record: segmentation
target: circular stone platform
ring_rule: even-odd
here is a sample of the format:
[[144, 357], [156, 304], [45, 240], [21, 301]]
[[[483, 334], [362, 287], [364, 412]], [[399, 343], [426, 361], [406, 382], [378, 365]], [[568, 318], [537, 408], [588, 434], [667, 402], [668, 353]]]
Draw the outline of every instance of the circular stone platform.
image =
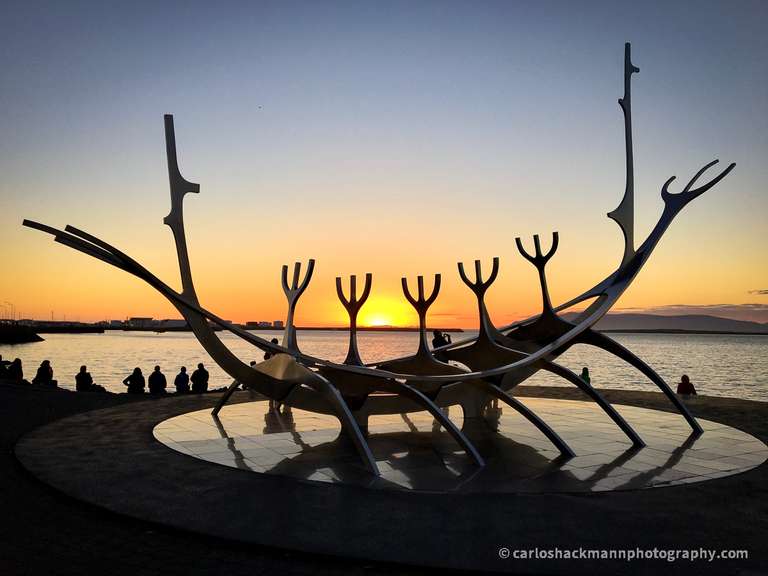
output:
[[339, 422], [335, 417], [293, 409], [286, 412], [269, 412], [267, 402], [253, 402], [225, 407], [216, 419], [207, 409], [179, 415], [157, 424], [153, 436], [171, 449], [204, 461], [254, 472], [306, 480], [363, 486], [368, 488], [439, 491], [531, 493], [582, 492], [641, 489], [704, 481], [749, 470], [768, 459], [768, 447], [759, 440], [732, 427], [700, 419], [705, 434], [692, 438], [690, 428], [681, 415], [622, 405], [620, 411], [648, 445], [639, 451], [596, 404], [578, 401], [529, 398], [524, 402], [565, 439], [577, 456], [566, 460], [541, 433], [509, 407], [491, 408], [497, 433], [485, 425], [467, 427], [458, 406], [448, 409], [448, 414], [486, 458], [486, 466], [480, 470], [427, 412], [371, 417], [368, 441], [382, 475], [376, 479], [364, 470], [353, 447], [341, 433]]
[[[127, 516], [174, 528], [241, 542], [362, 559], [476, 570], [552, 571], [556, 564], [522, 566], [499, 557], [499, 546], [532, 547], [558, 544], [596, 548], [673, 546], [678, 534], [687, 534], [693, 543], [709, 542], [723, 520], [738, 523], [753, 512], [730, 508], [733, 497], [744, 505], [742, 494], [758, 493], [764, 484], [758, 470], [737, 476], [767, 460], [768, 447], [752, 436], [729, 426], [699, 419], [706, 432], [697, 439], [689, 439], [685, 422], [680, 415], [622, 405], [615, 405], [649, 445], [636, 451], [611, 421], [590, 402], [522, 398], [571, 444], [578, 456], [563, 461], [539, 432], [508, 408], [499, 416], [499, 435], [474, 426], [467, 431], [488, 464], [478, 471], [444, 431], [433, 432], [433, 421], [421, 414], [371, 418], [370, 440], [383, 475], [379, 480], [365, 473], [334, 419], [293, 410], [293, 424], [268, 416], [266, 402], [239, 403], [253, 398], [241, 391], [222, 412], [219, 427], [209, 414], [219, 395], [172, 397], [88, 412], [53, 422], [28, 434], [14, 447], [18, 460], [34, 476], [67, 495]], [[461, 426], [460, 408], [451, 408], [450, 416]], [[732, 408], [728, 419], [736, 423], [744, 414]]]

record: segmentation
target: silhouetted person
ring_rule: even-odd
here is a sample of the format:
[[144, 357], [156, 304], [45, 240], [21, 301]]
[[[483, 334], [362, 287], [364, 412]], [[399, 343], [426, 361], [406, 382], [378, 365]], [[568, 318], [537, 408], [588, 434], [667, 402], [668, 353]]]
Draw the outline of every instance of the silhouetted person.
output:
[[78, 372], [75, 377], [76, 383], [76, 391], [80, 392], [89, 391], [93, 388], [93, 379], [89, 372], [87, 372], [87, 366], [83, 365]]
[[9, 364], [7, 371], [6, 377], [16, 383], [22, 384], [30, 384], [23, 377], [23, 370], [22, 363], [21, 359], [17, 358]]
[[691, 382], [689, 376], [684, 374], [681, 378], [681, 380], [678, 384], [677, 389], [677, 394], [684, 395], [697, 395], [697, 393], [694, 386]]
[[131, 374], [123, 382], [128, 388], [127, 392], [130, 394], [143, 394], [145, 390], [145, 379], [139, 367], [136, 367]]
[[583, 367], [582, 370], [580, 377], [584, 382], [591, 385], [591, 380], [589, 371], [588, 367]]
[[[266, 351], [264, 355], [264, 360], [267, 360], [271, 358], [274, 354], [270, 351]], [[277, 338], [273, 338], [269, 341], [273, 344], [279, 344], [279, 342]]]
[[433, 349], [445, 346], [451, 343], [451, 337], [449, 334], [442, 332], [438, 330], [434, 330], [433, 333], [432, 345]]
[[161, 395], [166, 393], [167, 384], [165, 375], [160, 370], [160, 366], [156, 365], [153, 371], [148, 378], [149, 393], [155, 395]]
[[53, 379], [53, 371], [49, 360], [44, 360], [39, 367], [35, 376], [33, 379], [32, 383], [35, 384], [53, 387], [57, 387], [57, 381]]
[[94, 383], [92, 377], [88, 371], [87, 373], [87, 367], [83, 365], [78, 373], [75, 377], [76, 383], [76, 390], [79, 392], [106, 392], [106, 390], [101, 386]]
[[206, 392], [208, 387], [209, 373], [204, 368], [203, 364], [199, 363], [197, 368], [191, 376], [192, 388], [192, 393], [201, 393]]
[[174, 383], [175, 388], [177, 394], [185, 394], [190, 392], [189, 378], [186, 367], [182, 366], [179, 373], [175, 378]]

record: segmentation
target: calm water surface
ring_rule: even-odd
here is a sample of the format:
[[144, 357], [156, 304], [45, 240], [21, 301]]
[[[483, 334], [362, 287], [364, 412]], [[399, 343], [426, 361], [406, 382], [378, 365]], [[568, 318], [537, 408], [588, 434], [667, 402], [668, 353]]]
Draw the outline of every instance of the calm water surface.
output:
[[[87, 364], [95, 382], [114, 392], [125, 391], [122, 381], [136, 365], [147, 375], [159, 363], [171, 383], [181, 364], [191, 370], [202, 361], [211, 374], [210, 388], [227, 385], [232, 381], [207, 355], [191, 333], [111, 332], [102, 334], [46, 334], [44, 342], [19, 345], [0, 345], [0, 353], [5, 359], [22, 358], [26, 378], [31, 380], [42, 359], [50, 359], [60, 387], [74, 389], [74, 377], [81, 364]], [[678, 382], [681, 374], [688, 374], [701, 394], [768, 401], [768, 336], [635, 334], [612, 334], [616, 339], [650, 364], [671, 384]], [[644, 390], [656, 390], [655, 386], [636, 371], [604, 352], [585, 346], [576, 346], [559, 358], [559, 362], [579, 373], [583, 365], [590, 368], [593, 386], [599, 387]], [[364, 361], [369, 362], [410, 354], [416, 350], [419, 334], [411, 332], [364, 332], [359, 335], [359, 347]], [[348, 337], [345, 331], [299, 331], [299, 344], [306, 353], [342, 362], [346, 354]], [[219, 332], [221, 337], [239, 358], [247, 362], [262, 359], [263, 354], [235, 336]], [[541, 372], [526, 382], [541, 385], [569, 385], [563, 381]], [[266, 339], [282, 335], [276, 331], [255, 332]]]

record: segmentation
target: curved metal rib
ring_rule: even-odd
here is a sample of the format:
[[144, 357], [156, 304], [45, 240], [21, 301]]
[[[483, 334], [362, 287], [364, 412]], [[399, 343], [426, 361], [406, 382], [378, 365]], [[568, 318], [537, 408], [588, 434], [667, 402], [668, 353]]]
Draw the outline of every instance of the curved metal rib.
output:
[[352, 441], [358, 453], [366, 468], [374, 475], [380, 476], [380, 472], [369, 446], [364, 436], [347, 405], [338, 390], [326, 379], [320, 375], [316, 375], [318, 379], [310, 385], [319, 392], [328, 402], [334, 410], [344, 429]]
[[397, 382], [393, 382], [394, 391], [418, 403], [426, 408], [433, 416], [454, 438], [461, 446], [464, 450], [475, 462], [478, 466], [482, 467], [485, 465], [485, 461], [470, 441], [442, 411], [438, 406], [422, 393], [408, 384]]
[[557, 448], [563, 455], [569, 458], [574, 457], [575, 453], [569, 445], [545, 422], [529, 408], [496, 385], [486, 381], [478, 381], [484, 390], [496, 398], [504, 402], [524, 417], [548, 438]]
[[656, 385], [667, 397], [692, 428], [695, 434], [699, 435], [703, 433], [701, 426], [660, 375], [648, 365], [618, 342], [601, 333], [589, 330], [580, 335], [578, 342], [597, 347], [618, 357], [637, 369]]
[[241, 383], [235, 379], [225, 391], [220, 398], [210, 413], [215, 417], [216, 417], [224, 406], [228, 401], [231, 396], [239, 387]]
[[601, 408], [619, 427], [632, 442], [635, 447], [644, 447], [646, 444], [635, 431], [615, 409], [612, 405], [605, 400], [602, 395], [589, 384], [582, 380], [578, 375], [564, 367], [549, 361], [542, 362], [542, 368], [559, 376], [567, 380], [576, 386], [592, 398]]

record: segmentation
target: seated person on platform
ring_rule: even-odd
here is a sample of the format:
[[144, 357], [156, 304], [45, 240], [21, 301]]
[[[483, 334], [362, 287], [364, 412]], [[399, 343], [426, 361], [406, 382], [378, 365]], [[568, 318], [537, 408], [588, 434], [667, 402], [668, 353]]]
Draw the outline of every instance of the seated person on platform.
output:
[[165, 375], [160, 370], [160, 366], [156, 365], [153, 372], [150, 375], [148, 379], [149, 390], [150, 394], [157, 395], [161, 395], [166, 393], [167, 384]]
[[678, 384], [677, 389], [677, 394], [684, 395], [696, 395], [697, 393], [688, 375], [683, 374], [681, 380]]
[[187, 370], [185, 366], [181, 366], [179, 374], [175, 377], [174, 384], [177, 394], [185, 394], [190, 392], [189, 379], [189, 375], [187, 374]]
[[451, 337], [449, 334], [442, 332], [438, 330], [434, 330], [433, 333], [432, 345], [433, 349], [445, 346], [451, 343]]
[[105, 392], [106, 390], [101, 386], [93, 383], [93, 379], [89, 372], [87, 372], [87, 367], [83, 365], [78, 373], [75, 377], [76, 383], [76, 390], [79, 392], [87, 392], [94, 391]]
[[127, 392], [130, 394], [143, 394], [145, 389], [145, 379], [139, 367], [136, 367], [132, 373], [123, 382], [128, 388]]
[[[264, 360], [267, 360], [271, 358], [274, 354], [270, 351], [266, 351], [264, 355]], [[279, 344], [279, 342], [277, 338], [273, 338], [269, 341], [273, 344]]]
[[192, 393], [201, 393], [206, 392], [208, 387], [209, 373], [204, 368], [204, 364], [199, 363], [197, 368], [191, 376], [192, 388]]
[[90, 391], [93, 387], [93, 379], [89, 372], [87, 372], [87, 366], [81, 365], [79, 372], [75, 375], [76, 385], [76, 391], [81, 392], [86, 391]]
[[57, 381], [53, 379], [53, 371], [49, 360], [44, 360], [41, 364], [32, 382], [34, 384], [56, 387], [57, 385]]
[[22, 362], [19, 358], [15, 358], [13, 362], [11, 362], [7, 369], [6, 378], [16, 383], [21, 384], [29, 384], [29, 382], [23, 379], [23, 371]]

